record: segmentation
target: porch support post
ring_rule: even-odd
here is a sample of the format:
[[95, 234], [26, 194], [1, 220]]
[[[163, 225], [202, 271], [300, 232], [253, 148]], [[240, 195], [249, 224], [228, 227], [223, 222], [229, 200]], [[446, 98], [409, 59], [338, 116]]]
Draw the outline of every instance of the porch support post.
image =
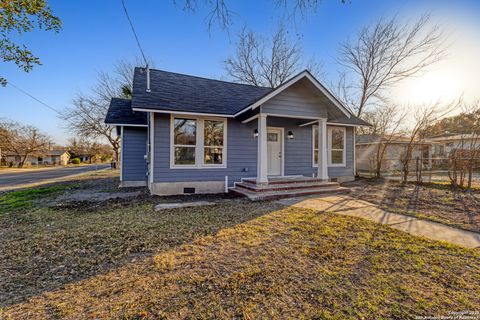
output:
[[256, 182], [260, 184], [267, 184], [268, 182], [267, 172], [268, 168], [267, 149], [267, 122], [266, 124], [267, 114], [260, 113], [258, 117], [258, 139], [257, 143], [258, 147], [257, 154], [257, 175]]
[[329, 179], [328, 174], [328, 160], [327, 155], [328, 157], [327, 136], [327, 119], [318, 119], [318, 140], [319, 144], [318, 167], [318, 171], [317, 176], [321, 179], [326, 181]]

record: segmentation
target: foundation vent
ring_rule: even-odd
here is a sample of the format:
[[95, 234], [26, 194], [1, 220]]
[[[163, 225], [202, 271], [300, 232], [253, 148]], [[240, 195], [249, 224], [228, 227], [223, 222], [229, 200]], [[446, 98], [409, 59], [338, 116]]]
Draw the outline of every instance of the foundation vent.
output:
[[194, 194], [195, 192], [195, 188], [189, 187], [185, 187], [183, 193], [186, 194]]

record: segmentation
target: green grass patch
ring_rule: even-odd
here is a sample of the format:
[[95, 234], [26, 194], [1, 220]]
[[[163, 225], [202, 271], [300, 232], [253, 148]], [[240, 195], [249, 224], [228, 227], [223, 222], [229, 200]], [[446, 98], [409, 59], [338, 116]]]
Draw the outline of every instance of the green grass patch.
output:
[[67, 189], [72, 187], [72, 185], [52, 185], [54, 186], [41, 187], [22, 190], [15, 191], [0, 195], [0, 212], [2, 211], [16, 209], [23, 209], [32, 207], [34, 201], [38, 200], [45, 197], [49, 197], [60, 194]]

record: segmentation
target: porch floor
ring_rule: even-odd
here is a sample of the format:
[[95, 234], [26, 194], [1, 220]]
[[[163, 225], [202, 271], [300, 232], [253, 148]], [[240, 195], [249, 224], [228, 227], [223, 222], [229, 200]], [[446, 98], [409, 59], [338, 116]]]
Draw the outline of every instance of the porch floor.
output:
[[245, 196], [253, 201], [267, 200], [271, 200], [309, 195], [339, 193], [345, 193], [350, 191], [350, 189], [340, 186], [337, 182], [330, 182], [317, 178], [301, 176], [296, 176], [294, 177], [275, 177], [269, 178], [268, 184], [257, 184], [255, 178], [243, 179], [242, 182], [236, 183], [234, 188], [229, 189], [230, 192], [238, 195]]

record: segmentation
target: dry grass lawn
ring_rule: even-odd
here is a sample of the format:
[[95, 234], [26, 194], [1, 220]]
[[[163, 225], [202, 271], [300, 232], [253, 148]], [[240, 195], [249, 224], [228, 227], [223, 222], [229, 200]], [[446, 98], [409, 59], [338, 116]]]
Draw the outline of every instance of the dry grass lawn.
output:
[[222, 201], [214, 207], [153, 211], [153, 204], [146, 199], [138, 202], [106, 202], [102, 208], [43, 208], [25, 211], [13, 211], [0, 217], [2, 241], [0, 249], [0, 301], [6, 301], [2, 314], [5, 319], [224, 319], [290, 318], [345, 319], [407, 319], [416, 316], [448, 315], [451, 311], [480, 310], [480, 252], [422, 239], [362, 219], [293, 208], [284, 208], [271, 202], [253, 203], [241, 200]]
[[451, 190], [449, 186], [445, 184], [436, 183], [420, 185], [410, 184], [403, 184], [393, 181], [387, 181], [379, 179], [362, 179], [345, 185], [354, 189], [351, 195], [358, 198], [375, 204], [386, 211], [414, 216], [420, 218], [438, 222], [455, 227], [476, 232], [480, 232], [480, 189], [475, 189], [474, 192], [468, 192], [461, 190]]

